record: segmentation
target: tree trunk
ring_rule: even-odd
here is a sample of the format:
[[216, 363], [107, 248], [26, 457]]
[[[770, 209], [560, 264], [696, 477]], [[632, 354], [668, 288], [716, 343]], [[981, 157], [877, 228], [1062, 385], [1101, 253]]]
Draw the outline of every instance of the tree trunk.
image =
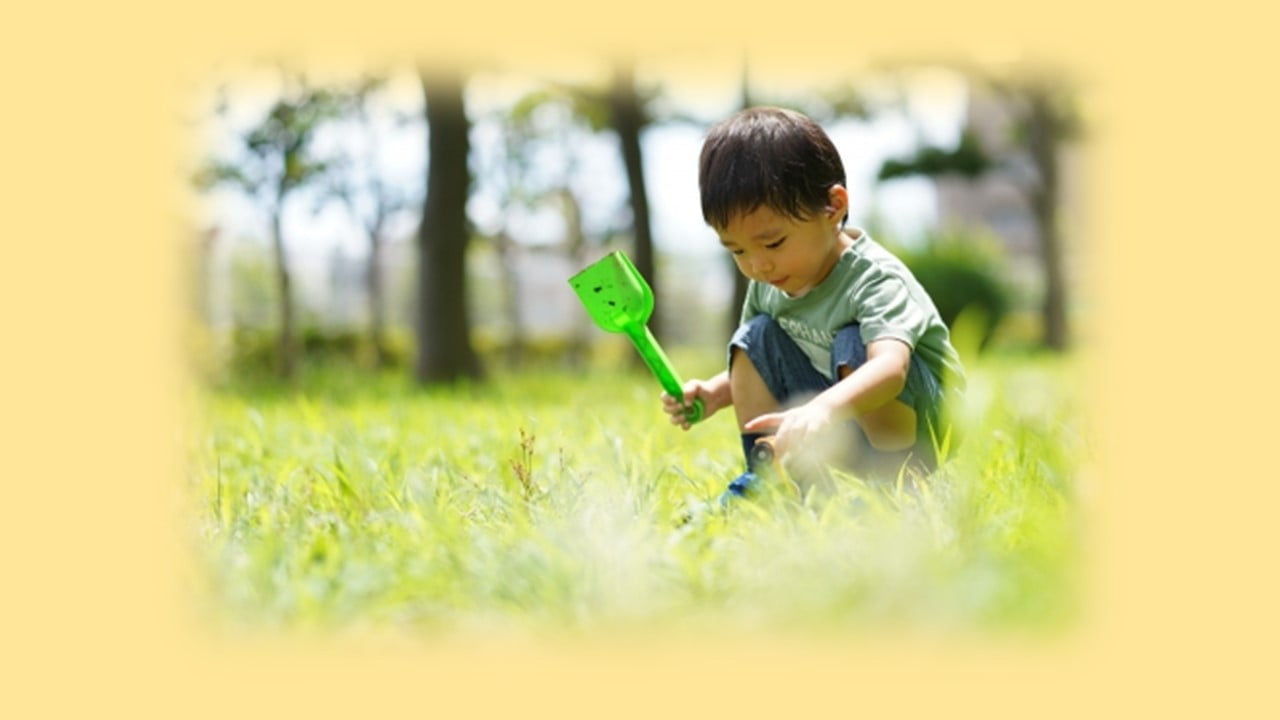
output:
[[[586, 267], [586, 238], [582, 228], [580, 204], [569, 188], [565, 187], [558, 190], [566, 223], [566, 232], [568, 252], [572, 268]], [[572, 329], [566, 354], [566, 360], [570, 368], [580, 369], [586, 366], [590, 342], [589, 335], [590, 325], [588, 320], [584, 319], [576, 323]]]
[[280, 199], [271, 214], [271, 227], [273, 250], [275, 260], [280, 318], [277, 351], [277, 371], [282, 378], [291, 379], [295, 376], [297, 367], [297, 349], [295, 323], [291, 289], [291, 277], [288, 267], [282, 232], [282, 209]]
[[385, 312], [383, 300], [382, 257], [383, 248], [381, 222], [376, 222], [369, 234], [370, 246], [369, 263], [366, 272], [366, 289], [369, 306], [369, 337], [373, 352], [375, 368], [381, 369], [387, 364], [387, 353], [385, 343]]
[[[628, 181], [634, 231], [634, 265], [653, 290], [656, 308], [661, 308], [659, 288], [656, 279], [655, 263], [640, 140], [640, 134], [645, 122], [635, 84], [633, 67], [623, 64], [616, 68], [610, 103], [612, 124], [618, 135]], [[657, 337], [661, 338], [660, 312], [655, 312], [649, 322], [650, 331]]]
[[426, 115], [429, 132], [429, 164], [424, 212], [418, 235], [419, 257], [418, 303], [415, 323], [418, 345], [415, 370], [417, 379], [423, 383], [445, 383], [482, 376], [480, 364], [471, 341], [466, 278], [466, 252], [468, 237], [465, 207], [469, 190], [468, 143], [469, 123], [464, 109], [462, 79], [454, 75], [423, 76], [422, 80], [426, 102]]
[[[726, 253], [726, 257], [733, 282], [733, 294], [727, 315], [727, 321], [730, 334], [734, 332], [740, 324], [742, 308], [745, 302], [749, 284], [748, 278], [739, 270], [732, 254]], [[750, 90], [750, 75], [749, 62], [744, 59], [743, 69], [741, 81], [741, 109], [746, 110], [755, 105]]]
[[214, 266], [220, 230], [216, 225], [199, 232], [194, 266], [191, 271], [194, 277], [195, 286], [193, 293], [196, 315], [206, 329], [215, 327], [217, 314], [214, 291]]
[[1032, 156], [1038, 170], [1039, 184], [1030, 195], [1041, 247], [1041, 258], [1044, 289], [1043, 318], [1044, 344], [1053, 350], [1062, 351], [1069, 346], [1069, 335], [1066, 302], [1066, 291], [1058, 213], [1059, 174], [1056, 139], [1060, 134], [1055, 126], [1057, 120], [1045, 90], [1034, 88], [1029, 90], [1028, 141]]
[[518, 270], [515, 243], [514, 239], [503, 228], [495, 238], [495, 244], [498, 255], [500, 271], [505, 292], [504, 298], [505, 310], [508, 319], [509, 331], [506, 344], [506, 355], [507, 365], [511, 368], [518, 368], [524, 363], [526, 346], [525, 332], [521, 310], [522, 302], [520, 276]]

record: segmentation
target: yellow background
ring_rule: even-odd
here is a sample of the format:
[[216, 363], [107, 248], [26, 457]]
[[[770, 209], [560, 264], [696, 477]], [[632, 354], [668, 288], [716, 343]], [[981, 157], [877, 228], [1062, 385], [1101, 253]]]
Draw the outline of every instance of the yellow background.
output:
[[[2, 511], [0, 715], [34, 716], [267, 717], [542, 715], [614, 716], [993, 715], [1276, 716], [1276, 562], [1275, 371], [1268, 362], [1274, 333], [1276, 140], [1274, 24], [1229, 1], [1198, 10], [1125, 11], [1122, 3], [954, 3], [943, 9], [900, 4], [724, 3], [708, 8], [663, 0], [638, 6], [597, 3], [466, 4], [460, 12], [363, 2], [324, 12], [312, 5], [227, 2], [190, 7], [124, 3], [96, 9], [8, 10], [1, 30], [0, 237]], [[574, 643], [482, 641], [428, 643], [396, 637], [295, 640], [213, 636], [195, 616], [182, 507], [184, 408], [178, 362], [178, 248], [189, 240], [180, 191], [188, 92], [217, 63], [282, 57], [297, 62], [343, 63], [426, 54], [446, 62], [494, 57], [533, 65], [593, 61], [619, 50], [687, 58], [752, 50], [754, 63], [824, 74], [884, 58], [1043, 59], [1079, 77], [1091, 126], [1087, 237], [1072, 237], [1090, 257], [1090, 425], [1101, 456], [1088, 475], [1086, 608], [1077, 627], [1051, 639], [886, 637], [818, 644], [773, 638], [604, 639]]]

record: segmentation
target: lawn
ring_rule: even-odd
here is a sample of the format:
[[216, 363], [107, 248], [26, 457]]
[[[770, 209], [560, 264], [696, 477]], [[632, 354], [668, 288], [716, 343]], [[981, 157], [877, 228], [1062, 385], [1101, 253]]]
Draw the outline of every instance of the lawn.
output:
[[[637, 372], [597, 369], [581, 375], [557, 370], [497, 376], [483, 386], [423, 390], [400, 374], [369, 375], [335, 367], [310, 369], [297, 389], [245, 384], [196, 390], [187, 479], [197, 594], [213, 622], [251, 628], [334, 629], [371, 627], [423, 633], [485, 631], [597, 631], [609, 629], [763, 629], [825, 633], [894, 627], [954, 630], [1053, 629], [1069, 625], [1079, 606], [1082, 529], [1079, 477], [1088, 459], [1087, 435], [1082, 431], [1078, 369], [1069, 358], [1008, 356], [971, 363], [967, 404], [957, 412], [967, 433], [943, 469], [923, 481], [871, 482], [839, 473], [834, 492], [800, 499], [778, 489], [719, 512], [713, 502], [743, 463], [730, 412], [723, 412], [686, 433], [666, 424], [652, 379]], [[694, 372], [713, 372], [717, 357], [680, 357], [677, 364]]]

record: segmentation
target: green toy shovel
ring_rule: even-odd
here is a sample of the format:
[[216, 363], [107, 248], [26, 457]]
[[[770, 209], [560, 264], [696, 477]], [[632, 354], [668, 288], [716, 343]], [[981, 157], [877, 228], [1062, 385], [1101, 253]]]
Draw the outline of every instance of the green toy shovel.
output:
[[[647, 326], [654, 307], [654, 298], [652, 290], [624, 252], [615, 251], [570, 278], [569, 282], [596, 324], [607, 332], [626, 333], [666, 392], [674, 398], [682, 398], [682, 383], [668, 359]], [[703, 418], [704, 407], [701, 398], [695, 398], [691, 404], [684, 407], [685, 418], [692, 424]]]

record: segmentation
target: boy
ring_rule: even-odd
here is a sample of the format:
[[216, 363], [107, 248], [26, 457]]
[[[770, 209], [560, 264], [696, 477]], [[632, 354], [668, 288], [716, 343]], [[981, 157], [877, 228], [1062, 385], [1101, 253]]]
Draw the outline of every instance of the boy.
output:
[[[698, 161], [702, 213], [749, 282], [740, 325], [729, 343], [727, 370], [709, 379], [686, 382], [682, 400], [703, 399], [706, 416], [730, 405], [734, 406], [749, 470], [732, 483], [726, 496], [744, 494], [756, 481], [750, 450], [759, 438], [772, 434], [776, 456], [807, 465], [831, 462], [839, 451], [855, 472], [892, 477], [906, 461], [927, 472], [936, 466], [932, 435], [943, 438], [941, 407], [944, 392], [963, 386], [963, 367], [932, 301], [905, 266], [859, 228], [844, 229], [850, 203], [843, 166], [834, 145], [819, 125], [797, 112], [775, 108], [751, 108], [711, 128]], [[678, 401], [665, 393], [661, 399], [672, 423], [688, 428]]]

